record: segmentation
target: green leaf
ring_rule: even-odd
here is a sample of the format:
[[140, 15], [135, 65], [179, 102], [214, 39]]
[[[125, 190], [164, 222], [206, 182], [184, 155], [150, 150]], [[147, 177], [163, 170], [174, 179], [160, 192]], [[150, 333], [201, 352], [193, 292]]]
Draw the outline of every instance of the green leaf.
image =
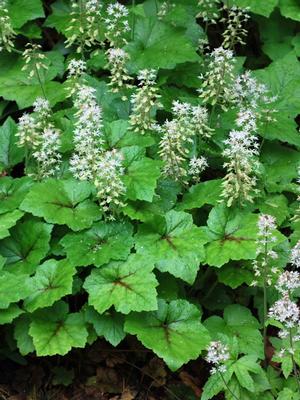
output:
[[[203, 388], [203, 391], [201, 396], [201, 400], [209, 400], [213, 398], [217, 395], [222, 391], [224, 390], [225, 386], [225, 385], [219, 374], [212, 374], [208, 379], [205, 384]], [[233, 373], [233, 371], [226, 371], [225, 374], [226, 375], [224, 378], [226, 383], [228, 381]]]
[[73, 347], [78, 348], [84, 348], [87, 341], [88, 333], [85, 324], [83, 314], [77, 313], [72, 313], [68, 314], [68, 307], [66, 303], [58, 302], [50, 308], [41, 310], [40, 312], [35, 312], [32, 317], [32, 321], [30, 325], [29, 334], [33, 339], [33, 343], [38, 357], [39, 356], [64, 355], [68, 353]]
[[151, 202], [153, 198], [158, 179], [160, 175], [160, 170], [161, 162], [159, 161], [144, 157], [142, 159], [132, 162], [126, 170], [126, 174], [124, 177], [124, 182], [126, 186], [126, 197], [131, 200], [142, 200]]
[[278, 395], [277, 400], [298, 400], [300, 399], [300, 395], [297, 393], [288, 388], [284, 388]]
[[249, 309], [240, 305], [228, 305], [224, 311], [224, 320], [217, 316], [210, 317], [203, 323], [209, 331], [214, 340], [222, 340], [224, 334], [229, 338], [236, 337], [238, 341], [239, 353], [254, 355], [260, 358], [264, 357], [262, 338], [259, 329], [259, 323], [252, 315]]
[[58, 261], [53, 259], [50, 259], [40, 265], [35, 275], [32, 279], [32, 290], [30, 296], [26, 298], [24, 304], [27, 311], [32, 312], [39, 308], [47, 307], [53, 305], [56, 301], [61, 299], [64, 296], [72, 293], [73, 276], [75, 273], [75, 267], [70, 264], [67, 259]]
[[141, 225], [137, 234], [135, 237], [137, 253], [145, 255], [154, 260], [158, 269], [163, 272], [168, 272], [173, 275], [182, 279], [191, 284], [195, 281], [200, 262], [205, 258], [204, 245], [208, 240], [207, 236], [201, 228], [196, 227], [193, 223], [192, 216], [183, 212], [178, 212], [171, 210], [165, 214], [162, 227], [158, 224], [158, 219], [154, 219], [153, 223], [148, 223]]
[[258, 203], [258, 207], [261, 212], [267, 214], [274, 216], [276, 219], [277, 224], [280, 226], [290, 214], [290, 211], [288, 206], [288, 202], [287, 198], [283, 195], [269, 195]]
[[17, 221], [24, 215], [24, 213], [18, 210], [14, 210], [14, 211], [3, 214], [0, 215], [0, 239], [2, 239], [10, 235], [9, 229], [15, 225], [16, 225]]
[[206, 246], [206, 262], [212, 266], [220, 267], [231, 260], [252, 259], [256, 258], [256, 242], [255, 242], [257, 235], [257, 215], [248, 213], [237, 209], [228, 209], [224, 204], [216, 206], [212, 209], [209, 215], [207, 225], [208, 225], [207, 232], [210, 238], [209, 242]]
[[238, 7], [244, 8], [249, 7], [251, 12], [262, 15], [266, 17], [269, 17], [272, 12], [277, 5], [279, 0], [230, 0], [230, 4], [240, 6]]
[[100, 314], [107, 310], [114, 304], [116, 311], [127, 314], [131, 311], [149, 311], [157, 309], [156, 290], [158, 283], [152, 271], [154, 267], [153, 261], [149, 258], [144, 257], [140, 255], [133, 254], [124, 262], [112, 262], [100, 269], [93, 270], [91, 274], [86, 280], [83, 286], [89, 294], [89, 304], [93, 306]]
[[29, 331], [31, 320], [28, 314], [24, 315], [23, 315], [17, 319], [14, 323], [14, 337], [17, 342], [18, 350], [19, 348], [20, 354], [24, 356], [34, 351], [35, 349], [33, 343], [32, 338], [29, 334]]
[[27, 22], [27, 21], [42, 17], [44, 17], [44, 12], [42, 2], [41, 0], [9, 0], [8, 5], [8, 9], [10, 17], [12, 21], [13, 28], [19, 28]]
[[89, 199], [92, 189], [91, 185], [86, 182], [80, 182], [73, 180], [56, 181], [52, 178], [42, 183], [36, 184], [30, 191], [21, 204], [20, 208], [25, 211], [29, 212], [36, 216], [43, 217], [48, 223], [65, 224], [75, 231], [81, 230], [90, 227], [94, 221], [100, 219], [101, 215], [99, 207]]
[[24, 198], [32, 184], [31, 179], [27, 177], [20, 178], [2, 177], [0, 181], [0, 214], [17, 209]]
[[144, 18], [140, 17], [136, 19], [134, 41], [128, 44], [126, 48], [131, 58], [128, 64], [131, 71], [136, 72], [142, 69], [149, 68], [156, 68], [173, 69], [176, 65], [182, 63], [199, 61], [200, 58], [197, 54], [194, 47], [189, 39], [185, 35], [184, 29], [172, 27], [154, 18]]
[[5, 122], [0, 128], [0, 172], [10, 170], [14, 166], [22, 161], [24, 157], [24, 149], [17, 146], [18, 137], [16, 137], [17, 127], [16, 123], [9, 117]]
[[[8, 308], [4, 309], [0, 309], [0, 325], [10, 323], [21, 314], [24, 312], [24, 311], [19, 308], [16, 304], [10, 304], [10, 305]], [[1, 287], [0, 290], [1, 292]]]
[[120, 314], [113, 312], [105, 312], [104, 314], [100, 314], [95, 310], [91, 307], [88, 307], [85, 312], [85, 317], [86, 321], [92, 324], [98, 336], [104, 336], [105, 339], [114, 346], [116, 346], [124, 339], [126, 335], [124, 331], [124, 316]]
[[204, 204], [216, 205], [219, 199], [222, 192], [221, 179], [217, 179], [215, 180], [205, 181], [191, 187], [188, 192], [183, 197], [183, 201], [177, 205], [177, 210], [188, 210], [196, 208], [201, 208]]
[[257, 373], [259, 373], [261, 368], [256, 362], [257, 358], [258, 357], [250, 355], [242, 357], [233, 364], [233, 369], [236, 376], [238, 380], [240, 385], [245, 388], [251, 392], [255, 392], [255, 388], [253, 379], [251, 376], [250, 372]]
[[93, 265], [100, 266], [107, 263], [111, 260], [126, 260], [133, 245], [133, 236], [132, 238], [133, 229], [131, 225], [127, 223], [118, 223], [112, 222], [110, 223], [100, 222], [93, 225], [92, 228], [84, 232], [67, 234], [60, 242], [66, 251], [68, 259], [76, 266], [84, 266]]
[[200, 313], [197, 307], [184, 300], [179, 300], [173, 301], [168, 304], [163, 300], [159, 300], [159, 306], [158, 311], [147, 313], [133, 313], [126, 317], [125, 327], [125, 331], [131, 334], [137, 335], [138, 339], [142, 342], [144, 346], [154, 351], [159, 357], [163, 358], [171, 370], [174, 371], [190, 360], [195, 359], [200, 355], [202, 350], [208, 345], [210, 338], [207, 331], [200, 322]]
[[11, 273], [4, 271], [0, 271], [0, 309], [7, 309], [11, 303], [15, 303], [25, 298], [30, 294], [31, 290], [31, 284], [30, 280], [27, 276], [23, 275], [17, 276]]
[[221, 269], [217, 271], [218, 278], [220, 282], [225, 284], [229, 286], [233, 289], [235, 289], [245, 283], [248, 285], [250, 285], [254, 279], [253, 272], [248, 270], [241, 265], [235, 266], [236, 265], [226, 264], [228, 265], [224, 265]]
[[279, 5], [281, 13], [284, 17], [292, 19], [298, 21], [300, 21], [300, 6], [298, 1], [296, 0], [279, 0]]
[[49, 243], [51, 235], [52, 226], [33, 219], [29, 219], [20, 223], [11, 230], [11, 236], [0, 242], [0, 254], [6, 258], [6, 270], [20, 274], [30, 274], [34, 272], [42, 259], [46, 256], [49, 250]]

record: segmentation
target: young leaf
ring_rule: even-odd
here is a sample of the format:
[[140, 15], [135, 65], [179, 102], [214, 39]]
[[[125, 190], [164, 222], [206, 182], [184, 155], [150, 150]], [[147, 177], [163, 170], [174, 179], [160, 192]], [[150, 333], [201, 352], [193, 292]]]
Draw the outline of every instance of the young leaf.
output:
[[32, 290], [30, 296], [26, 298], [24, 304], [27, 311], [32, 312], [39, 308], [51, 306], [52, 304], [66, 295], [71, 294], [72, 290], [73, 276], [75, 273], [75, 268], [66, 260], [61, 260], [59, 261], [51, 259], [40, 265], [35, 275], [32, 279]]
[[152, 223], [141, 225], [136, 237], [136, 249], [138, 253], [152, 257], [154, 260], [158, 269], [163, 272], [168, 272], [173, 275], [182, 279], [191, 284], [193, 283], [196, 277], [200, 262], [205, 258], [204, 245], [208, 240], [207, 236], [203, 230], [193, 225], [192, 215], [182, 212], [177, 212], [172, 210], [165, 214], [165, 219], [163, 223], [163, 228], [160, 227], [156, 220]]
[[168, 304], [163, 300], [159, 300], [159, 304], [158, 311], [139, 314], [133, 313], [126, 317], [125, 327], [125, 331], [131, 334], [137, 335], [138, 339], [142, 342], [144, 346], [151, 349], [160, 357], [162, 357], [172, 371], [174, 371], [182, 365], [192, 359], [196, 359], [200, 355], [202, 350], [208, 345], [210, 338], [206, 329], [200, 322], [200, 313], [197, 307], [184, 300], [177, 300], [173, 301]]
[[14, 210], [14, 211], [3, 214], [0, 215], [0, 239], [2, 239], [10, 235], [9, 229], [14, 226], [15, 226], [17, 222], [24, 214], [24, 213], [18, 210]]
[[68, 307], [66, 303], [58, 302], [50, 308], [35, 312], [32, 317], [32, 321], [30, 325], [29, 333], [32, 338], [35, 349], [38, 356], [65, 355], [73, 348], [71, 347], [83, 348], [87, 342], [88, 332], [85, 325], [83, 314], [79, 313], [68, 313]]
[[98, 336], [104, 336], [105, 339], [114, 346], [116, 346], [123, 340], [126, 335], [124, 331], [124, 316], [120, 314], [113, 312], [106, 312], [103, 314], [99, 314], [94, 308], [88, 307], [85, 311], [85, 317], [86, 321], [92, 324]]
[[100, 269], [93, 270], [91, 274], [86, 280], [83, 286], [89, 294], [89, 304], [93, 306], [100, 314], [107, 310], [114, 304], [116, 311], [127, 314], [131, 311], [149, 311], [157, 309], [156, 290], [158, 283], [152, 271], [154, 267], [153, 261], [149, 258], [144, 257], [133, 253], [125, 262], [112, 262]]
[[71, 262], [73, 264], [77, 266], [84, 266], [93, 265], [100, 266], [107, 263], [111, 260], [126, 260], [133, 245], [133, 239], [132, 234], [133, 230], [131, 225], [126, 223], [118, 223], [112, 222], [110, 223], [100, 222], [95, 224], [88, 230], [84, 232], [67, 234], [60, 242], [66, 251], [67, 257]]
[[223, 204], [215, 207], [211, 210], [207, 223], [208, 227], [206, 231], [210, 238], [209, 242], [206, 246], [206, 262], [212, 266], [220, 267], [231, 260], [252, 259], [256, 257], [257, 217], [257, 215], [244, 212], [237, 209], [229, 209]]
[[6, 258], [6, 270], [20, 274], [30, 274], [34, 272], [42, 259], [46, 256], [49, 250], [49, 243], [53, 226], [33, 219], [28, 219], [11, 229], [11, 236], [5, 239], [0, 242], [0, 254]]
[[25, 211], [29, 212], [36, 216], [43, 217], [48, 223], [65, 224], [75, 231], [81, 230], [90, 227], [94, 221], [100, 219], [101, 215], [99, 207], [89, 199], [92, 188], [90, 184], [86, 182], [78, 182], [74, 180], [67, 180], [61, 181], [50, 179], [45, 182], [35, 185], [27, 195], [21, 204], [20, 208]]
[[14, 166], [22, 161], [24, 157], [24, 148], [18, 147], [16, 134], [17, 130], [17, 125], [9, 116], [5, 122], [0, 128], [0, 172], [4, 171], [8, 171]]

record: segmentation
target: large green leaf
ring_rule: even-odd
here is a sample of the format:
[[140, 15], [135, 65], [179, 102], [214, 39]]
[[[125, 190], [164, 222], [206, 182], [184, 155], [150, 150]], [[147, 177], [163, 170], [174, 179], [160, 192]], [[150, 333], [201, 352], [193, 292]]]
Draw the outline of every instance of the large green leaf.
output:
[[16, 123], [9, 117], [5, 122], [0, 128], [0, 172], [10, 170], [12, 167], [21, 162], [24, 157], [24, 149], [17, 146], [17, 136], [16, 138], [17, 127]]
[[47, 222], [59, 224], [67, 224], [71, 229], [76, 231], [88, 228], [92, 225], [93, 221], [100, 219], [101, 215], [99, 207], [93, 202], [89, 198], [91, 194], [92, 188], [90, 184], [86, 182], [80, 182], [72, 180], [57, 181], [59, 180], [50, 179], [42, 183], [35, 185], [30, 191], [21, 204], [20, 208], [25, 211], [29, 212], [36, 216], [43, 217]]
[[127, 50], [131, 57], [129, 65], [130, 69], [134, 72], [147, 68], [153, 68], [157, 69], [161, 68], [170, 69], [181, 63], [199, 61], [199, 57], [196, 52], [194, 47], [191, 42], [187, 37], [183, 29], [172, 27], [153, 18], [141, 18], [136, 19], [134, 41], [127, 46]]
[[233, 337], [237, 338], [239, 350], [240, 353], [256, 355], [258, 357], [263, 358], [264, 356], [262, 337], [259, 330], [260, 326], [256, 318], [252, 316], [250, 310], [245, 307], [236, 304], [227, 306], [224, 311], [224, 319], [218, 316], [209, 317], [204, 323], [205, 326], [209, 331], [214, 340], [222, 340], [224, 335], [226, 335], [230, 341]]
[[126, 170], [126, 174], [124, 177], [124, 182], [126, 186], [126, 197], [131, 200], [143, 200], [151, 202], [153, 198], [158, 179], [160, 175], [160, 170], [161, 162], [159, 161], [144, 157], [144, 158], [132, 162]]
[[11, 230], [11, 236], [0, 242], [0, 254], [6, 258], [6, 269], [11, 272], [15, 272], [19, 274], [30, 274], [34, 272], [42, 259], [46, 256], [49, 250], [49, 243], [51, 235], [52, 227], [53, 226], [33, 219], [29, 219], [19, 224]]
[[17, 276], [13, 274], [6, 271], [0, 271], [0, 309], [7, 309], [11, 303], [14, 303], [25, 298], [30, 294], [31, 290], [31, 285], [30, 278], [24, 275]]
[[123, 262], [112, 262], [100, 269], [93, 270], [91, 274], [86, 280], [83, 286], [89, 294], [89, 304], [93, 306], [99, 313], [102, 313], [114, 305], [116, 310], [127, 315], [131, 311], [149, 311], [157, 309], [157, 302], [156, 298], [157, 294], [155, 289], [158, 283], [152, 271], [154, 267], [153, 261], [149, 258], [134, 254], [129, 257], [127, 261]]
[[41, 0], [8, 0], [8, 9], [11, 20], [12, 20], [12, 24], [14, 28], [19, 28], [27, 22], [27, 21], [42, 17], [44, 17], [44, 12], [42, 2]]
[[30, 325], [29, 333], [32, 338], [35, 349], [38, 356], [65, 355], [73, 348], [71, 347], [83, 348], [87, 342], [88, 332], [86, 328], [83, 314], [77, 313], [68, 313], [68, 307], [66, 303], [62, 302], [58, 302], [50, 308], [35, 312], [32, 317], [32, 321]]
[[259, 216], [245, 212], [238, 209], [229, 209], [224, 204], [214, 207], [210, 212], [207, 224], [208, 226], [206, 231], [209, 237], [210, 237], [209, 242], [206, 246], [206, 262], [210, 265], [220, 267], [231, 260], [254, 259], [256, 256], [257, 220]]
[[14, 337], [17, 343], [18, 348], [20, 352], [23, 356], [28, 354], [34, 351], [34, 347], [33, 343], [32, 338], [29, 334], [29, 330], [31, 321], [29, 314], [24, 314], [19, 317], [15, 322], [14, 320]]
[[39, 266], [35, 275], [32, 279], [32, 290], [30, 296], [26, 298], [24, 304], [27, 311], [32, 312], [39, 308], [47, 307], [52, 305], [66, 295], [71, 294], [72, 290], [73, 276], [75, 273], [75, 267], [68, 262], [68, 260], [61, 260], [59, 261], [52, 259], [45, 261], [41, 266]]
[[24, 213], [18, 210], [13, 210], [15, 211], [5, 213], [5, 214], [0, 215], [0, 239], [2, 239], [10, 235], [9, 229], [14, 226], [15, 226], [17, 222], [24, 214]]
[[31, 179], [27, 177], [19, 178], [3, 177], [0, 181], [0, 214], [8, 212], [18, 208], [28, 191], [32, 183]]
[[193, 223], [192, 216], [183, 212], [177, 212], [172, 210], [167, 213], [161, 225], [158, 223], [159, 219], [157, 218], [151, 223], [141, 225], [136, 236], [136, 248], [137, 252], [152, 258], [155, 262], [158, 269], [163, 272], [168, 272], [175, 276], [184, 280], [189, 283], [193, 283], [197, 274], [200, 262], [205, 258], [204, 244], [208, 242], [208, 237], [201, 228], [196, 227]]
[[177, 300], [173, 301], [168, 304], [163, 300], [159, 300], [159, 309], [155, 312], [138, 314], [134, 313], [126, 317], [125, 327], [125, 331], [131, 334], [135, 334], [145, 347], [152, 349], [158, 356], [163, 358], [171, 370], [175, 370], [185, 363], [192, 359], [196, 359], [207, 345], [210, 339], [209, 334], [200, 321], [200, 313], [197, 307], [184, 300]]
[[66, 251], [68, 259], [75, 265], [80, 266], [84, 266], [93, 265], [100, 266], [112, 260], [126, 260], [133, 245], [133, 239], [132, 235], [133, 229], [131, 225], [127, 223], [118, 223], [112, 222], [110, 223], [100, 222], [93, 225], [92, 228], [84, 232], [67, 234], [60, 242]]
[[123, 340], [125, 336], [124, 327], [124, 315], [113, 312], [106, 312], [103, 314], [99, 314], [93, 307], [88, 307], [85, 313], [85, 317], [86, 321], [92, 324], [98, 336], [104, 336], [104, 338], [114, 346], [116, 346]]

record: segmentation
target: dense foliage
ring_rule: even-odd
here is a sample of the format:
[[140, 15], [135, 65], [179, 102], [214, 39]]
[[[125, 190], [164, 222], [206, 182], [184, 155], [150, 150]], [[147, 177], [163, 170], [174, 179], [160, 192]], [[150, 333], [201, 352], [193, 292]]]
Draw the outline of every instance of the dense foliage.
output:
[[0, 0], [0, 109], [2, 124], [0, 132], [0, 292], [1, 356], [20, 362], [33, 352], [38, 357], [67, 354], [73, 348], [84, 348], [102, 336], [115, 347], [128, 335], [135, 335], [142, 344], [164, 360], [173, 372], [189, 361], [202, 357], [212, 369], [200, 399], [208, 400], [222, 392], [228, 400], [300, 400], [300, 313], [297, 303], [300, 292], [300, 220], [298, 172], [300, 165], [298, 118], [300, 106], [300, 6], [296, 0], [171, 0], [124, 1], [72, 0]]

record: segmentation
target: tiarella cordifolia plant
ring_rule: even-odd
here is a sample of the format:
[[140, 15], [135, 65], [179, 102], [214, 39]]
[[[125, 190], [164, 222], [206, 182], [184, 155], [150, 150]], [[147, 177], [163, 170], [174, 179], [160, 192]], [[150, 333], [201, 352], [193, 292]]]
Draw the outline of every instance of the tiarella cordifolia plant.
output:
[[225, 31], [223, 33], [223, 37], [224, 39], [222, 45], [224, 48], [228, 48], [233, 49], [236, 44], [240, 44], [245, 45], [245, 40], [247, 36], [247, 29], [245, 29], [245, 25], [250, 18], [246, 10], [235, 6], [228, 8], [225, 4], [224, 8], [227, 14], [226, 18], [223, 18], [221, 21], [225, 23], [226, 27]]
[[[60, 355], [59, 380], [68, 375], [60, 372], [64, 365], [74, 371], [75, 379], [66, 396], [60, 384], [57, 394], [67, 398], [78, 397], [76, 382], [81, 380], [80, 395], [87, 396], [84, 381], [92, 385], [97, 374], [97, 392], [102, 372], [93, 371], [93, 358], [86, 357], [83, 348], [95, 343], [93, 351], [101, 352], [104, 339], [121, 351], [130, 347], [132, 369], [140, 349], [128, 335], [135, 336], [147, 350], [137, 364], [147, 374], [155, 369], [170, 374], [151, 352], [164, 361], [172, 372], [182, 367], [182, 382], [189, 374], [194, 383], [189, 394], [178, 381], [167, 397], [200, 397], [205, 400], [217, 398], [247, 400], [298, 400], [299, 350], [300, 236], [298, 191], [299, 147], [299, 6], [287, 0], [261, 2], [249, 0], [223, 1], [115, 1], [83, 0], [73, 1], [11, 0], [0, 4], [0, 46], [2, 50], [0, 64], [0, 332], [0, 367], [10, 359], [5, 378], [18, 361], [32, 372], [35, 363], [49, 371]], [[115, 397], [135, 397], [135, 382], [125, 367], [113, 367], [127, 385]], [[151, 385], [151, 397], [165, 399], [165, 385]], [[51, 376], [41, 396], [53, 397]], [[76, 361], [79, 357], [83, 364], [78, 378]], [[141, 387], [137, 396], [148, 397]], [[38, 399], [41, 393], [25, 393]], [[75, 348], [75, 358], [67, 354]], [[15, 391], [3, 397], [17, 396]], [[192, 367], [186, 363], [196, 360]]]
[[225, 110], [232, 100], [232, 87], [234, 80], [234, 73], [233, 73], [235, 61], [231, 50], [221, 47], [214, 49], [210, 56], [210, 60], [208, 64], [207, 71], [199, 77], [202, 82], [202, 86], [199, 90], [200, 98], [202, 98], [204, 102], [213, 105], [211, 106], [219, 105]]
[[68, 33], [68, 37], [66, 41], [66, 46], [69, 47], [76, 44], [76, 51], [83, 54], [86, 49], [96, 44], [101, 42], [101, 13], [103, 5], [100, 0], [72, 0], [71, 3], [72, 10], [71, 14], [72, 18], [69, 26], [66, 30]]
[[154, 116], [155, 109], [160, 107], [159, 98], [160, 98], [158, 86], [157, 88], [156, 84], [156, 80], [157, 72], [152, 69], [150, 70], [146, 69], [140, 71], [137, 77], [139, 82], [139, 86], [136, 91], [131, 97], [130, 101], [131, 101], [132, 110], [130, 118], [130, 122], [134, 130], [142, 134], [151, 129], [152, 126], [155, 121]]
[[12, 26], [11, 21], [7, 7], [7, 3], [5, 0], [1, 0], [0, 5], [0, 51], [6, 50], [10, 53], [14, 47], [14, 39], [16, 34]]
[[[107, 67], [111, 72], [111, 80], [109, 84], [112, 88], [112, 91], [116, 93], [124, 89], [132, 87], [133, 86], [129, 83], [132, 79], [128, 74], [126, 66], [126, 62], [129, 60], [129, 56], [127, 52], [120, 48], [112, 48], [107, 51], [107, 55], [108, 61]], [[126, 99], [126, 96], [123, 98]]]

